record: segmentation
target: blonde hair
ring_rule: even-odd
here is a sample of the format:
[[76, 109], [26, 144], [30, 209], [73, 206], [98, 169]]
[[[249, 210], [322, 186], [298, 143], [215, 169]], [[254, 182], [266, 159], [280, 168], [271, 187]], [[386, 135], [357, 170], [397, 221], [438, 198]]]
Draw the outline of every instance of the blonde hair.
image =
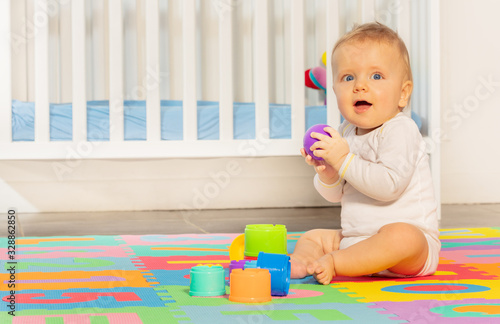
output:
[[401, 56], [402, 56], [405, 66], [408, 80], [413, 81], [410, 63], [409, 54], [405, 44], [397, 32], [386, 26], [378, 22], [373, 22], [360, 25], [355, 25], [351, 31], [343, 35], [336, 43], [331, 54], [333, 60], [333, 55], [338, 48], [344, 44], [357, 41], [358, 42], [363, 42], [369, 40], [371, 41], [386, 42], [397, 47]]

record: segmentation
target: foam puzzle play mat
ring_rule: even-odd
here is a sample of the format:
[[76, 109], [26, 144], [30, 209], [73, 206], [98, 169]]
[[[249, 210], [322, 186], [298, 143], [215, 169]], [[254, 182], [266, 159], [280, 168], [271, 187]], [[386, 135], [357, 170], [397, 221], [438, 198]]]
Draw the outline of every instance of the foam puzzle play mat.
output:
[[[263, 302], [232, 301], [230, 295], [236, 296], [228, 284], [230, 259], [229, 250], [232, 243], [242, 233], [226, 234], [143, 235], [54, 237], [25, 237], [17, 239], [15, 259], [8, 260], [8, 238], [1, 238], [1, 301], [0, 324], [58, 324], [79, 323], [85, 324], [194, 323], [400, 323], [500, 323], [500, 227], [486, 228], [462, 228], [441, 230], [442, 249], [438, 271], [432, 276], [417, 278], [336, 277], [329, 285], [320, 285], [311, 277], [298, 280], [291, 279], [281, 295], [263, 296]], [[205, 273], [212, 273], [211, 283], [223, 281], [216, 287], [191, 287], [191, 279], [200, 278]], [[231, 279], [248, 271], [258, 277], [264, 272], [268, 275], [272, 270], [257, 269], [232, 269]], [[301, 233], [286, 233], [286, 251], [291, 253]], [[243, 292], [253, 289], [261, 288], [264, 284], [249, 285]], [[213, 289], [219, 293], [203, 295], [203, 289]]]

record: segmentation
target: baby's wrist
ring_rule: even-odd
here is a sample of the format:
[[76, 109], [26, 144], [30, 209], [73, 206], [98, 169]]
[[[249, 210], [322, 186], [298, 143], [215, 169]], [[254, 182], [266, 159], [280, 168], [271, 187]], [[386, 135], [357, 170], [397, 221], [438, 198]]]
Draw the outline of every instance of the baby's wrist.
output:
[[340, 168], [341, 169], [343, 164], [344, 164], [346, 158], [349, 153], [349, 152], [346, 154], [337, 161], [333, 167], [334, 167], [334, 169], [338, 172], [340, 172]]
[[329, 177], [321, 176], [319, 173], [318, 176], [319, 180], [324, 184], [326, 185], [330, 185], [334, 184], [339, 181], [340, 176], [336, 173], [333, 177]]

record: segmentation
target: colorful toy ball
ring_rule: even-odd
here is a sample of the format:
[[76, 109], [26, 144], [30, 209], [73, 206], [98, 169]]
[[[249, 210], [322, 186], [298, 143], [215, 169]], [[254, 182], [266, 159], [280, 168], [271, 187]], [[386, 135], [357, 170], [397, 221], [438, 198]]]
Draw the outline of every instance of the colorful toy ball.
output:
[[306, 152], [309, 155], [314, 159], [319, 161], [324, 159], [315, 155], [314, 155], [310, 148], [316, 141], [319, 141], [315, 138], [312, 138], [310, 134], [314, 132], [319, 133], [329, 136], [331, 135], [324, 131], [324, 127], [329, 127], [329, 125], [323, 124], [316, 124], [309, 128], [306, 132], [304, 136], [303, 145]]
[[310, 74], [311, 69], [309, 69], [305, 71], [305, 83], [306, 87], [314, 89], [320, 89], [312, 80]]
[[309, 70], [309, 76], [312, 82], [320, 89], [325, 91], [326, 89], [327, 83], [326, 85], [327, 80], [326, 69], [320, 66], [313, 68]]
[[305, 83], [306, 87], [310, 88], [315, 89], [326, 91], [326, 79], [327, 77], [326, 73], [326, 69], [320, 66], [319, 67], [315, 67], [307, 70], [305, 72]]

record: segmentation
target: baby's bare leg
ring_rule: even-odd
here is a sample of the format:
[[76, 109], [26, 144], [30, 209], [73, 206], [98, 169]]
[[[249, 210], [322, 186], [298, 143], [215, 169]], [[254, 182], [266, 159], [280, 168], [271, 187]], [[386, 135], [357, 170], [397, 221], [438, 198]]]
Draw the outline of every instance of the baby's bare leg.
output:
[[291, 278], [302, 278], [308, 275], [307, 270], [308, 265], [326, 254], [338, 249], [342, 237], [339, 230], [316, 229], [307, 232], [302, 235], [297, 242], [294, 251], [290, 256], [291, 260]]
[[426, 238], [422, 231], [416, 227], [412, 225], [404, 223], [394, 223], [382, 227], [378, 233], [367, 239], [342, 250], [334, 251], [319, 258], [316, 262], [310, 263], [307, 268], [307, 272], [314, 275], [318, 282], [324, 284], [329, 284], [332, 278], [337, 275], [346, 276], [361, 276], [376, 273], [387, 269], [393, 272], [405, 275], [415, 275], [422, 269], [425, 264], [428, 253], [428, 247]]

